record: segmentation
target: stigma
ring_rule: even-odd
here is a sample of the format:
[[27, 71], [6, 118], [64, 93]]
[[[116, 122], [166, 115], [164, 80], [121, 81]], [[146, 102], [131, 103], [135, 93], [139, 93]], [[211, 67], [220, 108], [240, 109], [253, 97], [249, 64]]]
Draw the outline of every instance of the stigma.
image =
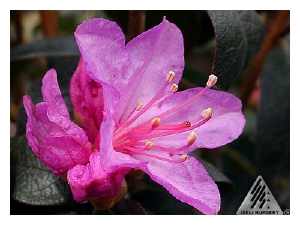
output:
[[[217, 81], [217, 77], [213, 74], [209, 76], [205, 87], [200, 92], [178, 104], [154, 116], [150, 119], [142, 122], [137, 122], [148, 110], [155, 106], [157, 106], [166, 99], [178, 91], [178, 84], [174, 83], [176, 74], [172, 70], [166, 75], [164, 84], [148, 102], [138, 102], [132, 110], [127, 116], [125, 120], [115, 128], [113, 139], [113, 146], [115, 151], [117, 151], [134, 156], [135, 155], [143, 155], [145, 158], [161, 160], [170, 163], [183, 163], [187, 160], [188, 156], [186, 153], [190, 151], [189, 149], [193, 147], [197, 140], [197, 135], [195, 130], [207, 122], [212, 118], [213, 112], [212, 108], [205, 108], [199, 113], [198, 117], [187, 118], [192, 115], [182, 115], [182, 122], [170, 123], [164, 121], [166, 117], [171, 118], [173, 114], [193, 103], [198, 99], [209, 89], [215, 85]], [[167, 146], [160, 144], [159, 139], [171, 137], [176, 143], [176, 135], [186, 135], [186, 143]], [[169, 119], [165, 121], [171, 121]]]

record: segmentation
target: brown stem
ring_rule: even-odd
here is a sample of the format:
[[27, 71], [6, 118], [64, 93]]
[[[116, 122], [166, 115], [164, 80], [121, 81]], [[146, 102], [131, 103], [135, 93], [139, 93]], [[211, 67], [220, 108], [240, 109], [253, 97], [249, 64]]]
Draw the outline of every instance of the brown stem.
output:
[[282, 30], [286, 28], [287, 23], [289, 23], [289, 19], [290, 11], [288, 10], [281, 10], [277, 12], [276, 17], [273, 22], [268, 29], [261, 47], [259, 51], [251, 63], [247, 71], [240, 93], [240, 98], [243, 104], [243, 108], [245, 106], [251, 93], [255, 87], [256, 81], [262, 71], [263, 65], [267, 57], [270, 52], [276, 45], [278, 40], [282, 33]]
[[22, 11], [20, 10], [11, 10], [11, 15], [13, 22], [15, 26], [14, 26], [16, 33], [16, 39], [14, 43], [11, 43], [11, 47], [15, 46], [19, 44], [23, 43], [24, 39], [23, 38], [23, 34], [24, 30], [22, 26]]
[[54, 36], [58, 34], [58, 24], [56, 15], [55, 11], [51, 10], [42, 10], [40, 11], [41, 17], [41, 23], [44, 35], [47, 36]]
[[143, 10], [131, 10], [129, 13], [128, 31], [128, 41], [145, 31], [145, 24], [146, 12]]

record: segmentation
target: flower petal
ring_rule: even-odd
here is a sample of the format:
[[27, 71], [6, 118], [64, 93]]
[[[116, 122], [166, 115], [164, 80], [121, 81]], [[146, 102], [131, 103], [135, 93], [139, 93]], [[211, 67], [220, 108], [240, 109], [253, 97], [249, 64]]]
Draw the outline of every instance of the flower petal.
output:
[[72, 104], [74, 108], [75, 116], [77, 122], [82, 128], [86, 133], [89, 138], [89, 142], [93, 143], [99, 129], [100, 125], [102, 121], [103, 101], [102, 86], [98, 83], [91, 79], [87, 74], [84, 67], [82, 59], [80, 59], [78, 66], [71, 79], [70, 84], [70, 96]]
[[[210, 107], [213, 111], [212, 118], [207, 122], [197, 128], [188, 130], [188, 131], [168, 136], [158, 136], [157, 138], [153, 138], [152, 141], [156, 144], [170, 148], [175, 147], [179, 147], [185, 145], [189, 134], [192, 130], [196, 132], [197, 136], [197, 141], [185, 152], [188, 152], [198, 147], [215, 148], [226, 144], [234, 140], [242, 133], [245, 123], [245, 119], [242, 113], [240, 100], [230, 93], [213, 90], [207, 90], [203, 95], [187, 105], [186, 105], [166, 116], [161, 118], [161, 125], [168, 124], [181, 124], [188, 120], [194, 125], [195, 121], [199, 121], [201, 117], [200, 115], [202, 111]], [[140, 124], [146, 121], [150, 121], [155, 117], [160, 117], [161, 114], [180, 105], [200, 92], [204, 88], [195, 88], [175, 93], [159, 105], [148, 110], [134, 125]]]
[[83, 164], [88, 162], [89, 155], [91, 154], [92, 147], [88, 140], [88, 139], [83, 130], [70, 120], [69, 113], [65, 117], [67, 108], [59, 90], [55, 71], [52, 70], [48, 71], [43, 79], [43, 84], [42, 89], [45, 102], [38, 103], [35, 108], [30, 97], [26, 95], [23, 98], [23, 102], [28, 118], [26, 126], [26, 135], [29, 145], [35, 154], [45, 165], [49, 167], [54, 174], [61, 175], [65, 174], [68, 170], [77, 164]]
[[125, 37], [120, 28], [116, 23], [100, 18], [93, 18], [85, 21], [80, 25], [77, 28], [74, 35], [83, 59], [87, 74], [93, 79], [101, 84], [105, 83], [110, 85], [120, 91], [128, 82], [129, 77], [125, 72], [129, 65], [129, 56], [125, 48]]
[[141, 166], [145, 163], [135, 159], [126, 154], [121, 153], [121, 152], [114, 151], [112, 142], [113, 138], [113, 134], [115, 126], [115, 124], [111, 114], [107, 113], [104, 113], [104, 117], [103, 122], [100, 129], [100, 145], [101, 163], [103, 167], [104, 167], [106, 171], [114, 170], [114, 168], [123, 167], [139, 168]]
[[147, 167], [142, 169], [151, 177], [152, 181], [153, 180], [160, 184], [165, 188], [175, 197], [181, 201], [189, 204], [205, 214], [217, 214], [220, 209], [220, 196], [217, 185], [215, 183], [210, 177], [205, 169], [198, 160], [191, 156], [189, 156], [184, 163], [170, 163], [155, 159], [148, 158], [149, 163]]
[[90, 157], [90, 162], [86, 166], [82, 165], [78, 165], [68, 171], [67, 178], [73, 194], [74, 199], [78, 202], [82, 202], [90, 198], [96, 197], [100, 198], [109, 197], [114, 197], [118, 192], [122, 184], [125, 175], [131, 168], [116, 168], [115, 170], [108, 172], [102, 167], [100, 153], [95, 151]]
[[93, 153], [90, 157], [90, 162], [85, 166], [79, 165], [68, 171], [68, 181], [72, 191], [75, 200], [79, 202], [85, 201], [87, 199], [93, 197], [97, 197], [101, 198], [106, 197], [112, 197], [116, 195], [121, 187], [124, 176], [133, 168], [138, 168], [145, 166], [145, 162], [133, 158], [126, 154], [114, 151], [112, 144], [112, 139], [114, 128], [114, 122], [111, 114], [104, 112], [104, 116], [100, 131], [100, 138], [99, 143], [100, 151]]
[[[126, 90], [122, 93], [120, 103], [118, 106], [118, 111], [114, 117], [117, 122], [125, 118], [136, 105], [137, 103], [141, 103], [144, 106], [150, 101], [161, 88], [166, 81], [166, 76], [170, 70], [171, 71], [175, 72], [176, 76], [174, 81], [169, 86], [175, 83], [179, 84], [184, 66], [184, 49], [182, 33], [178, 27], [164, 18], [160, 24], [144, 32], [132, 40], [126, 45], [126, 49], [130, 55], [131, 63], [128, 69], [131, 78]], [[165, 89], [169, 92], [169, 87]]]
[[55, 70], [51, 69], [47, 71], [42, 80], [42, 89], [41, 89], [44, 101], [51, 105], [51, 106], [59, 111], [61, 115], [69, 119], [70, 119], [70, 115], [69, 114], [68, 109], [62, 97], [57, 80], [57, 74]]

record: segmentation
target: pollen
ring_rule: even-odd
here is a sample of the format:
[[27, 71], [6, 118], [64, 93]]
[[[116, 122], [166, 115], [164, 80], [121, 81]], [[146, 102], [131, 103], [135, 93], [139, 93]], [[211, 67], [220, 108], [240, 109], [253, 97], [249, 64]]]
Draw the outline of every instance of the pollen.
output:
[[190, 146], [191, 145], [196, 141], [197, 137], [196, 133], [194, 131], [193, 130], [189, 135], [187, 139], [187, 142]]
[[217, 77], [213, 74], [211, 74], [208, 79], [208, 80], [206, 84], [209, 88], [213, 87], [217, 82]]
[[175, 72], [171, 71], [167, 74], [166, 79], [166, 81], [170, 83], [175, 79]]
[[213, 111], [212, 110], [211, 108], [208, 108], [206, 109], [201, 112], [201, 117], [206, 120], [210, 119], [212, 116]]
[[135, 107], [136, 111], [140, 111], [142, 108], [142, 104], [141, 103], [137, 103], [136, 108]]
[[170, 90], [173, 94], [174, 93], [178, 90], [178, 85], [174, 84], [172, 84], [170, 88]]
[[188, 157], [188, 155], [184, 154], [180, 156], [180, 161], [182, 161], [182, 162], [186, 161], [186, 160]]
[[154, 129], [160, 125], [160, 120], [161, 122], [160, 118], [156, 117], [153, 119], [152, 118], [151, 124], [153, 129]]
[[146, 142], [145, 146], [145, 150], [151, 150], [149, 149], [153, 148], [154, 144], [152, 141], [147, 141], [149, 142]]

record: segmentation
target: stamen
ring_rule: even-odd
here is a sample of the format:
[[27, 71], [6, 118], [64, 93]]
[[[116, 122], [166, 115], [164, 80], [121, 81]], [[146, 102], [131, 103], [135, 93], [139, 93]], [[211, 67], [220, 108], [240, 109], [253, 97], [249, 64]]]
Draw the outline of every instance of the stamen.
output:
[[152, 141], [148, 141], [145, 145], [145, 150], [151, 150], [149, 149], [153, 148], [154, 144]]
[[211, 108], [206, 108], [208, 109], [203, 110], [201, 113], [202, 118], [206, 120], [210, 119], [212, 116], [212, 112], [213, 112]]
[[135, 108], [132, 109], [132, 110], [128, 115], [124, 121], [130, 120], [128, 119], [135, 113], [133, 112], [140, 111], [142, 108], [142, 104], [141, 103], [137, 103]]
[[156, 105], [157, 105], [163, 101], [174, 93], [177, 92], [178, 88], [178, 85], [174, 84], [173, 83], [170, 87], [170, 92], [166, 94], [152, 104], [153, 106]]
[[215, 85], [217, 81], [217, 77], [213, 74], [212, 73], [209, 77], [207, 82], [206, 85], [210, 88]]
[[144, 140], [147, 134], [149, 134], [155, 129], [160, 126], [160, 118], [156, 117], [155, 118], [151, 120], [151, 125], [150, 129], [149, 126], [145, 126], [141, 127], [137, 126], [138, 127], [133, 128], [127, 132], [122, 134], [119, 136], [116, 135], [116, 132], [113, 142], [115, 143], [119, 143], [120, 141], [120, 140], [124, 139], [133, 135], [139, 135], [139, 137], [143, 139], [140, 140]]
[[170, 88], [170, 90], [173, 94], [174, 93], [178, 90], [178, 85], [174, 84], [172, 84]]
[[190, 146], [196, 141], [197, 137], [195, 132], [193, 130], [189, 135], [187, 141], [188, 145]]
[[151, 121], [152, 129], [153, 129], [157, 128], [160, 124], [160, 120], [161, 122], [160, 118], [157, 117], [151, 120], [153, 121]]
[[138, 111], [140, 111], [142, 108], [142, 104], [141, 103], [137, 103], [135, 110]]
[[[176, 106], [175, 107], [168, 110], [161, 114], [157, 116], [161, 118], [162, 118], [169, 115], [174, 112], [184, 107], [192, 102], [198, 98], [202, 95], [210, 88], [214, 85], [215, 85], [217, 81], [217, 78], [214, 74], [210, 75], [207, 82], [207, 86], [204, 88], [198, 93], [192, 97], [181, 104]], [[149, 122], [146, 121], [143, 125], [147, 124]]]
[[[144, 133], [144, 135], [137, 136], [132, 138], [132, 141], [136, 141], [154, 138], [159, 137], [167, 136], [182, 133], [191, 130], [192, 130], [201, 126], [207, 122], [208, 120], [209, 122], [210, 117], [206, 118], [203, 118], [201, 115], [201, 119], [196, 123], [190, 126], [186, 126], [185, 123], [172, 125], [165, 125], [163, 124], [158, 127], [155, 128], [155, 131], [165, 130], [165, 132], [150, 132]], [[145, 131], [145, 128], [141, 129], [139, 130], [141, 131]]]
[[183, 162], [187, 160], [186, 159], [188, 158], [188, 155], [184, 154], [180, 156], [180, 160]]
[[189, 121], [185, 121], [185, 122], [178, 124], [160, 124], [160, 126], [155, 129], [157, 130], [179, 130], [189, 127], [191, 127], [191, 122]]
[[[153, 118], [133, 126], [134, 121], [135, 121], [149, 109], [163, 101], [178, 90], [178, 85], [174, 83], [175, 84], [169, 85], [175, 78], [175, 73], [171, 70], [166, 76], [166, 81], [151, 100], [144, 106], [138, 102], [134, 108], [122, 125], [115, 130], [113, 142], [114, 149], [117, 151], [132, 155], [136, 154], [172, 163], [180, 163], [185, 161], [189, 156], [185, 154], [179, 155], [183, 153], [197, 141], [197, 135], [193, 130], [201, 126], [211, 119], [213, 111], [210, 107], [202, 111], [198, 118], [194, 118], [191, 122], [187, 120], [177, 124], [166, 124], [161, 122], [161, 119], [187, 106], [200, 97], [210, 88], [215, 85], [217, 81], [217, 77], [211, 73], [206, 84], [206, 87], [193, 96], [189, 98], [180, 104], [173, 107], [165, 111]], [[155, 144], [154, 138], [158, 138], [173, 135], [186, 133], [191, 131], [187, 137], [186, 144], [169, 147]], [[170, 85], [170, 91], [166, 94], [166, 88]], [[161, 157], [159, 152], [165, 152]], [[164, 156], [167, 152], [169, 156]], [[156, 151], [152, 151], [153, 148]]]
[[124, 149], [128, 148], [126, 147], [131, 145], [138, 146], [143, 146], [144, 144], [144, 150], [149, 150], [153, 148], [157, 150], [163, 151], [167, 152], [171, 154], [185, 150], [191, 146], [196, 141], [197, 137], [195, 132], [193, 130], [189, 135], [187, 139], [187, 144], [183, 146], [175, 148], [176, 147], [169, 148], [171, 147], [164, 147], [159, 145], [155, 145], [152, 141], [147, 141], [146, 144], [142, 143], [144, 142], [134, 141], [129, 142], [131, 143], [123, 144], [122, 146], [118, 146], [119, 149], [123, 147]]
[[[120, 127], [124, 128], [130, 125], [131, 124], [140, 117], [143, 113], [154, 105], [159, 104], [157, 103], [163, 100], [159, 99], [159, 97], [164, 93], [169, 84], [169, 83], [173, 81], [175, 77], [175, 73], [172, 71], [171, 71], [167, 74], [166, 78], [166, 82], [165, 83], [152, 99], [147, 103], [145, 107], [140, 110], [133, 118], [129, 119], [130, 117], [123, 121], [127, 121], [122, 125]], [[164, 97], [161, 98], [164, 99]], [[130, 116], [132, 115], [131, 113]]]
[[172, 163], [181, 163], [185, 161], [187, 159], [188, 155], [181, 155], [179, 159], [170, 159], [158, 156], [158, 155], [151, 154], [143, 152], [137, 152], [129, 150], [127, 151], [125, 150], [127, 154], [131, 155], [133, 154], [137, 154], [152, 158], [153, 158], [167, 162]]
[[175, 72], [171, 71], [170, 70], [166, 77], [166, 81], [170, 83], [175, 79]]

